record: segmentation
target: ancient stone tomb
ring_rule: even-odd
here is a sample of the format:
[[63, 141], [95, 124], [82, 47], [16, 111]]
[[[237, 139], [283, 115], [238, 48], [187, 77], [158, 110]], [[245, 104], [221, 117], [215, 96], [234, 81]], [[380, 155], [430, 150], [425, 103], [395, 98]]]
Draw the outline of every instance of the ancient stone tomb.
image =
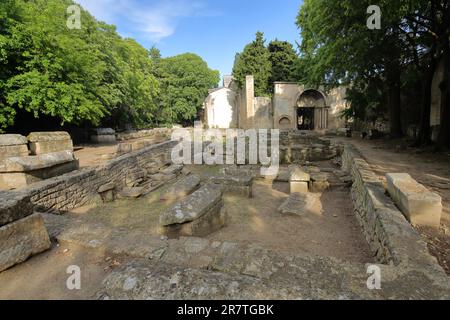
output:
[[442, 199], [438, 194], [431, 192], [412, 178], [409, 174], [401, 173], [388, 173], [386, 176], [387, 179], [388, 191], [393, 200], [405, 216], [413, 225], [426, 226], [437, 228], [439, 229], [442, 211]]
[[4, 190], [22, 188], [30, 184], [53, 177], [78, 169], [79, 164], [73, 153], [73, 146], [71, 138], [67, 132], [33, 132], [26, 138], [20, 135], [0, 135], [0, 151], [3, 151], [0, 161], [0, 189]]

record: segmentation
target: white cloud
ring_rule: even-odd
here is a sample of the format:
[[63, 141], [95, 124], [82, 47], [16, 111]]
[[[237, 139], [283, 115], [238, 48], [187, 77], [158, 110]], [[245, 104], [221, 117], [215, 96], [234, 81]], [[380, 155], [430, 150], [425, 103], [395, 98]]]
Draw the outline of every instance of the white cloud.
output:
[[138, 33], [143, 35], [149, 39], [156, 42], [175, 33], [178, 24], [181, 18], [200, 16], [210, 16], [215, 14], [207, 9], [206, 0], [113, 0], [75, 0], [98, 19], [113, 24], [125, 24], [129, 32]]

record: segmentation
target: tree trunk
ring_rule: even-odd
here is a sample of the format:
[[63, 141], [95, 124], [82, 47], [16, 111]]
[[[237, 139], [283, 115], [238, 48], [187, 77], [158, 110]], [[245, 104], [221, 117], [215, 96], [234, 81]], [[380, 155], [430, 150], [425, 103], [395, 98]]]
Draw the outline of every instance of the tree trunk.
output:
[[421, 109], [419, 131], [419, 135], [415, 145], [419, 146], [426, 145], [431, 143], [431, 135], [430, 118], [431, 110], [432, 88], [433, 80], [436, 69], [436, 59], [433, 52], [431, 56], [430, 65], [427, 69], [425, 74], [424, 81], [422, 88], [422, 94]]
[[439, 133], [437, 143], [439, 149], [445, 149], [450, 147], [450, 129], [449, 125], [450, 117], [450, 73], [449, 69], [450, 67], [450, 48], [447, 40], [443, 54], [444, 68], [444, 73], [443, 80], [440, 85], [441, 95], [441, 103], [440, 124]]
[[390, 133], [393, 138], [402, 137], [401, 114], [401, 93], [400, 89], [401, 85], [400, 71], [398, 66], [395, 68], [390, 68], [387, 81], [388, 87], [388, 98], [390, 125]]

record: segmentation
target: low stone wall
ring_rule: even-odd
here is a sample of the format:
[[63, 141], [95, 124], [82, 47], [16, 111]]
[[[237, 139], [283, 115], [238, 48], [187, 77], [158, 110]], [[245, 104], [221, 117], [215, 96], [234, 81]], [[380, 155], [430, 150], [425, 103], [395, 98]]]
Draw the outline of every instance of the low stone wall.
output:
[[[171, 162], [170, 153], [175, 142], [166, 142], [124, 155], [102, 166], [80, 170], [39, 182], [18, 191], [6, 191], [0, 192], [0, 272], [18, 263], [25, 261], [29, 257], [50, 248], [50, 240], [41, 215], [36, 211], [49, 211], [55, 213], [62, 213], [67, 210], [73, 209], [97, 200], [101, 200], [100, 192], [105, 185], [111, 185], [118, 189], [122, 189], [139, 181], [145, 180], [147, 184], [161, 184], [161, 179], [167, 176], [162, 173]], [[167, 175], [168, 180], [174, 175]]]
[[280, 131], [280, 161], [284, 164], [301, 163], [307, 161], [316, 161], [329, 160], [334, 158], [342, 153], [342, 146], [324, 137], [319, 136], [316, 134], [305, 134], [294, 131]]
[[386, 195], [385, 188], [364, 158], [352, 145], [346, 145], [342, 157], [342, 166], [344, 171], [350, 172], [353, 178], [352, 195], [356, 215], [362, 227], [365, 237], [378, 261], [385, 264], [404, 265], [420, 269], [426, 269], [431, 273], [444, 274], [444, 272], [438, 264], [436, 259], [430, 255], [426, 244], [418, 233], [413, 228], [394, 204], [390, 197]]
[[[132, 179], [139, 179], [144, 175], [146, 181], [152, 182], [152, 176], [158, 174], [159, 169], [170, 163], [170, 153], [174, 143], [172, 142], [166, 142], [139, 150], [120, 157], [113, 160], [104, 165], [79, 170], [46, 180], [38, 182], [22, 190], [19, 192], [28, 196], [34, 206], [38, 206], [44, 210], [54, 209], [63, 211], [73, 209], [98, 199], [98, 191], [101, 186], [112, 183], [118, 188], [125, 187], [132, 184]], [[14, 197], [19, 191], [8, 191], [2, 193], [6, 197]], [[160, 183], [160, 176], [154, 178]]]
[[166, 140], [171, 138], [170, 137], [173, 130], [174, 129], [166, 128], [157, 128], [153, 129], [135, 131], [132, 131], [119, 133], [116, 135], [118, 141], [124, 141], [145, 138], [162, 138]]

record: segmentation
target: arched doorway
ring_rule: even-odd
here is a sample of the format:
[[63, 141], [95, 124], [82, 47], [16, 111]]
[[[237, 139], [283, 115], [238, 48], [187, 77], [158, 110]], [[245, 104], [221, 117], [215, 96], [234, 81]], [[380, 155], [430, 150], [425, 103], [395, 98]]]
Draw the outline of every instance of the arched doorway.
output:
[[326, 129], [328, 125], [328, 110], [326, 106], [325, 98], [322, 93], [316, 90], [305, 90], [299, 97], [297, 101], [297, 126], [298, 130], [305, 130]]

